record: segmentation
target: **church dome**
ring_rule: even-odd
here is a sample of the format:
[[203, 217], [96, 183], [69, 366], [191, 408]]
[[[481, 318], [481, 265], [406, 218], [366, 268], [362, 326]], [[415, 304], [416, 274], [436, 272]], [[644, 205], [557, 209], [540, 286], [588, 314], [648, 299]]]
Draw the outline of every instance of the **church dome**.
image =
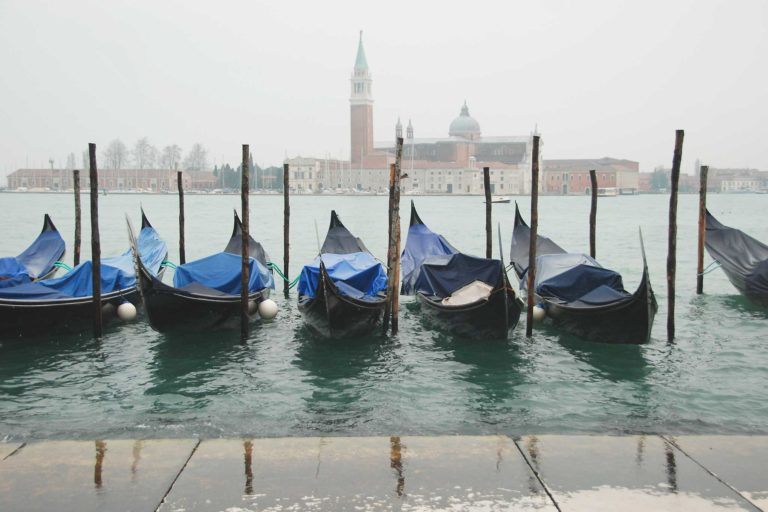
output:
[[475, 139], [480, 137], [481, 133], [480, 125], [474, 118], [470, 116], [467, 105], [465, 100], [459, 116], [452, 121], [449, 128], [449, 136], [456, 136], [471, 139]]

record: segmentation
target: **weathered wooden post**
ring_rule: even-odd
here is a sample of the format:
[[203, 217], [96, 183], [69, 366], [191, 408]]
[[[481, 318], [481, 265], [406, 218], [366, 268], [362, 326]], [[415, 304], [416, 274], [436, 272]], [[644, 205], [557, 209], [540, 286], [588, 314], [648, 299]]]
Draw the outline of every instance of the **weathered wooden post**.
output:
[[700, 183], [699, 206], [698, 233], [698, 249], [697, 272], [697, 285], [696, 294], [703, 294], [704, 270], [704, 255], [706, 231], [706, 204], [707, 184], [708, 166], [700, 166]]
[[102, 336], [103, 331], [101, 297], [101, 273], [100, 250], [100, 242], [98, 218], [98, 176], [96, 156], [96, 145], [93, 143], [89, 143], [89, 156], [90, 168], [89, 172], [90, 188], [90, 209], [91, 231], [92, 276], [93, 320], [94, 336], [98, 338]]
[[179, 260], [181, 265], [185, 264], [185, 226], [184, 203], [183, 183], [182, 176], [182, 171], [177, 171], [177, 183], [179, 199]]
[[241, 252], [242, 261], [241, 268], [241, 336], [246, 339], [249, 329], [249, 263], [250, 259], [249, 248], [249, 154], [249, 144], [242, 144], [241, 182], [242, 249]]
[[73, 266], [79, 265], [80, 261], [81, 233], [81, 208], [80, 185], [80, 170], [73, 170], [73, 183], [75, 203], [75, 224]]
[[678, 189], [684, 134], [683, 130], [676, 130], [675, 146], [671, 174], [671, 189], [669, 213], [669, 233], [667, 265], [668, 305], [667, 331], [668, 337], [668, 342], [673, 342], [675, 333], [675, 285], [676, 263], [676, 248], [677, 226], [676, 221], [677, 213]]
[[403, 138], [398, 136], [397, 141], [395, 168], [395, 183], [393, 199], [393, 221], [392, 236], [394, 239], [394, 251], [393, 256], [394, 276], [392, 284], [392, 334], [396, 335], [398, 331], [399, 296], [400, 266], [400, 234], [401, 230], [399, 209], [400, 199], [401, 178], [402, 176], [401, 167], [403, 143]]
[[394, 279], [393, 270], [393, 225], [392, 221], [395, 183], [396, 164], [390, 164], [389, 185], [388, 218], [387, 226], [388, 228], [388, 234], [387, 257], [386, 264], [388, 284], [387, 291], [387, 299], [385, 303], [384, 314], [382, 325], [383, 334], [386, 333], [389, 327], [389, 323], [391, 312], [391, 297], [392, 289], [389, 283]]
[[532, 159], [531, 203], [531, 218], [529, 252], [529, 263], [527, 273], [527, 315], [526, 336], [531, 338], [533, 325], [533, 311], [535, 299], [534, 294], [536, 262], [537, 229], [538, 227], [538, 210], [537, 206], [538, 198], [539, 151], [539, 135], [533, 136]]
[[485, 193], [485, 220], [486, 242], [486, 258], [492, 258], [492, 229], [491, 225], [492, 219], [492, 202], [490, 180], [490, 172], [489, 167], [483, 167], [484, 195]]
[[591, 194], [591, 205], [589, 221], [590, 229], [590, 255], [592, 258], [596, 258], [596, 216], [598, 192], [596, 172], [595, 170], [590, 170]]
[[290, 216], [289, 189], [289, 164], [284, 162], [283, 171], [284, 219], [284, 247], [283, 270], [285, 278], [284, 281], [284, 294], [288, 294], [289, 290], [289, 259], [290, 243], [289, 238]]

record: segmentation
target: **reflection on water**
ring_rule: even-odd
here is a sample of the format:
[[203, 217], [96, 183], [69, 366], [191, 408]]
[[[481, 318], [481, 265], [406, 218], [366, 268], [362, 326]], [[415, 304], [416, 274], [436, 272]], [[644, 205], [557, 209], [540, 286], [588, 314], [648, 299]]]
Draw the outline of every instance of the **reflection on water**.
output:
[[243, 444], [244, 449], [245, 483], [244, 494], [249, 496], [254, 494], [253, 481], [252, 456], [253, 454], [253, 444], [252, 440], [246, 440]]
[[402, 455], [406, 447], [401, 444], [400, 436], [392, 436], [390, 439], [390, 467], [394, 470], [396, 477], [396, 485], [395, 492], [398, 497], [403, 497], [405, 485], [405, 474], [403, 466]]
[[95, 455], [94, 478], [94, 484], [97, 489], [100, 489], [102, 486], [102, 470], [104, 458], [107, 451], [107, 443], [101, 440], [95, 440]]

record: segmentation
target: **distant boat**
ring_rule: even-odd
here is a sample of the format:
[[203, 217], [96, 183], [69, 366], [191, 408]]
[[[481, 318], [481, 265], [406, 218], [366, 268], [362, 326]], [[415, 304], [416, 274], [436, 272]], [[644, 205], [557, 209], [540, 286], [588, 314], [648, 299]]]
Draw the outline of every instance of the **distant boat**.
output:
[[491, 203], [510, 203], [511, 199], [505, 196], [493, 196], [491, 200]]
[[607, 187], [605, 188], [598, 188], [598, 196], [601, 197], [609, 197], [618, 196], [619, 192], [618, 188], [614, 187]]

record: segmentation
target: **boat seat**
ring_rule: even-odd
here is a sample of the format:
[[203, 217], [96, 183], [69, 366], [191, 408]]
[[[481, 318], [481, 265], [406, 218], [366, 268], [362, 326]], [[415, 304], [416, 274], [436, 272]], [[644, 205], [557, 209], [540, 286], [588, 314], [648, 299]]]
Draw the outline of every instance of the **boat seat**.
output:
[[441, 304], [448, 306], [459, 306], [473, 303], [483, 299], [487, 299], [490, 295], [493, 287], [484, 282], [477, 280], [453, 292], [450, 296], [443, 299]]

